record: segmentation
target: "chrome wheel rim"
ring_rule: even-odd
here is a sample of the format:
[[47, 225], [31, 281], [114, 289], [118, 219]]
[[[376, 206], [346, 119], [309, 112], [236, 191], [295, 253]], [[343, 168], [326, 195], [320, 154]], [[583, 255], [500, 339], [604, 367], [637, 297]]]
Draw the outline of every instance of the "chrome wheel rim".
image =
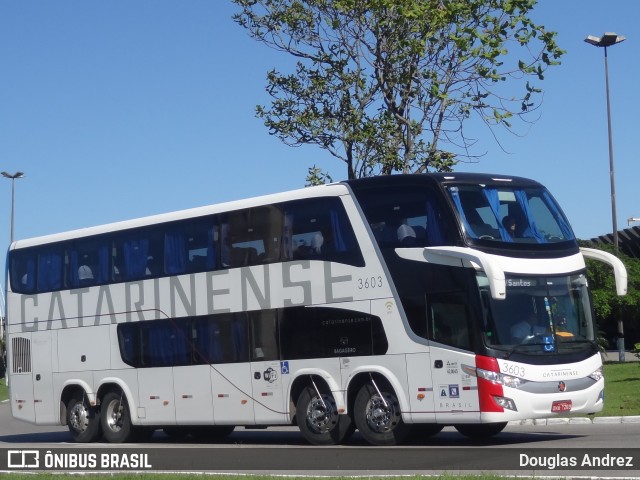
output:
[[333, 398], [327, 395], [322, 395], [322, 397], [314, 396], [308, 405], [306, 415], [307, 422], [310, 428], [317, 433], [325, 433], [333, 429], [338, 420], [338, 416]]

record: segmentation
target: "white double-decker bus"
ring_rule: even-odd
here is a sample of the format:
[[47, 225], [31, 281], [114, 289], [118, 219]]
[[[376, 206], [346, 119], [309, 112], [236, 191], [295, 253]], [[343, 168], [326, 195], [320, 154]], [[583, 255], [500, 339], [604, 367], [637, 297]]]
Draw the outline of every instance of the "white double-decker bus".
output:
[[626, 293], [626, 272], [615, 256], [580, 248], [559, 206], [541, 184], [524, 178], [460, 173], [390, 176], [344, 182], [14, 242], [8, 255], [8, 370], [12, 413], [16, 418], [39, 425], [67, 425], [75, 441], [129, 442], [161, 429], [171, 435], [189, 434], [212, 439], [227, 436], [234, 428], [296, 424], [311, 444], [335, 444], [346, 441], [356, 428], [371, 445], [399, 444], [412, 430], [431, 436], [450, 424], [469, 437], [498, 434], [508, 421], [601, 411], [604, 382], [586, 276], [585, 255], [613, 265], [619, 294]]

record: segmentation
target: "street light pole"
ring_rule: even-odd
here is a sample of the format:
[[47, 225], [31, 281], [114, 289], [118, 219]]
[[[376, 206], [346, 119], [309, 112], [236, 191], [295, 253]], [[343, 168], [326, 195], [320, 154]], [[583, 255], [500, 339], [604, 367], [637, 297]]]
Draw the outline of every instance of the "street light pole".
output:
[[11, 223], [10, 238], [10, 242], [13, 243], [14, 237], [14, 206], [15, 202], [14, 187], [14, 183], [15, 179], [24, 178], [24, 173], [19, 171], [14, 174], [10, 174], [5, 171], [0, 173], [6, 178], [11, 179], [12, 196], [11, 201]]
[[[0, 173], [6, 178], [11, 179], [12, 183], [12, 189], [11, 212], [11, 243], [13, 242], [14, 234], [14, 183], [15, 179], [24, 178], [24, 172], [17, 172], [14, 174], [10, 174], [4, 171]], [[3, 340], [6, 340], [4, 325], [4, 318], [0, 318], [0, 334]], [[0, 352], [3, 356], [6, 352], [6, 343], [5, 346], [5, 352]], [[7, 386], [8, 384], [8, 374], [7, 377]], [[6, 363], [5, 366], [6, 369]]]
[[[619, 246], [615, 196], [615, 188], [614, 165], [613, 152], [612, 131], [610, 105], [607, 47], [620, 43], [626, 39], [624, 36], [620, 36], [612, 32], [606, 32], [602, 37], [598, 37], [590, 35], [584, 41], [595, 46], [604, 48], [605, 74], [606, 95], [608, 134], [611, 199], [613, 236], [614, 246], [617, 253]], [[618, 318], [618, 333], [617, 346], [619, 354], [619, 361], [623, 362], [625, 360], [623, 319]]]
[[611, 202], [612, 214], [612, 222], [614, 246], [617, 252], [619, 245], [617, 221], [615, 191], [614, 159], [613, 154], [612, 129], [611, 118], [608, 67], [608, 58], [607, 47], [620, 43], [627, 38], [623, 37], [611, 32], [607, 32], [602, 37], [598, 37], [590, 35], [584, 41], [597, 47], [604, 47], [605, 75], [606, 99], [607, 112], [608, 134], [609, 161], [610, 173]]

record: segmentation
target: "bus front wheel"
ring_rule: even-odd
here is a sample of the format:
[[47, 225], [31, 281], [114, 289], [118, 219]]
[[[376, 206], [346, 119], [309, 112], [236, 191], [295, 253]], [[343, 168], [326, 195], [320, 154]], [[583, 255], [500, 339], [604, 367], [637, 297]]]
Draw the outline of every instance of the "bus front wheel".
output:
[[472, 439], [477, 440], [488, 438], [500, 433], [506, 426], [508, 422], [503, 422], [501, 423], [479, 424], [460, 424], [455, 426], [458, 432]]
[[314, 388], [310, 386], [302, 391], [296, 403], [296, 421], [301, 432], [307, 441], [314, 445], [334, 445], [339, 444], [348, 439], [355, 430], [351, 418], [347, 415], [339, 415], [336, 403], [332, 395], [327, 393], [321, 393]]
[[132, 437], [133, 433], [133, 429], [129, 407], [124, 394], [113, 392], [109, 392], [104, 396], [101, 406], [101, 422], [104, 438], [111, 443], [124, 443], [129, 441]]
[[100, 417], [99, 413], [95, 407], [89, 405], [81, 391], [73, 395], [67, 404], [67, 423], [69, 430], [72, 435], [74, 442], [83, 443], [88, 443], [98, 439], [100, 435]]
[[373, 445], [386, 446], [400, 444], [410, 432], [410, 427], [402, 421], [399, 401], [393, 391], [388, 385], [381, 385], [379, 389], [369, 384], [365, 384], [358, 393], [355, 400], [354, 411], [355, 422], [358, 429], [367, 442]]

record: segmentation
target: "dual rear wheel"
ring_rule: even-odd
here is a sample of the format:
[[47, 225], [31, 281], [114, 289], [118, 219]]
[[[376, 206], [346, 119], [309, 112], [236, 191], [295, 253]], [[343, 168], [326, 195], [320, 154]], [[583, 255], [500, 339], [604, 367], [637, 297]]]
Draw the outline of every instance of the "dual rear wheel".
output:
[[310, 385], [303, 390], [299, 396], [296, 405], [296, 421], [301, 432], [308, 442], [315, 445], [336, 445], [344, 442], [352, 435], [356, 427], [368, 443], [375, 445], [396, 445], [405, 439], [411, 429], [402, 420], [399, 402], [393, 390], [385, 386], [379, 391], [374, 385], [364, 385], [358, 393], [355, 400], [353, 417], [339, 414], [334, 397], [330, 392], [318, 390], [316, 386]]
[[102, 437], [109, 443], [122, 443], [152, 435], [152, 430], [141, 427], [134, 427], [131, 422], [131, 417], [128, 404], [123, 394], [115, 392], [108, 392], [103, 398], [99, 408], [89, 404], [83, 392], [76, 392], [67, 403], [67, 424], [74, 441], [80, 443], [87, 443], [98, 440]]

